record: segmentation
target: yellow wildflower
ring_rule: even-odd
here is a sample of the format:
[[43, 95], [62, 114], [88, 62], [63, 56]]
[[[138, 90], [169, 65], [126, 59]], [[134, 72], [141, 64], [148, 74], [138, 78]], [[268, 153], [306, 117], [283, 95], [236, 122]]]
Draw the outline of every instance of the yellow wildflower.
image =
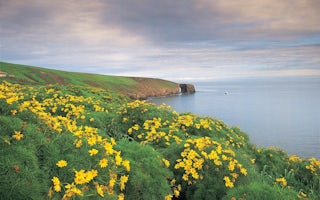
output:
[[88, 144], [91, 146], [95, 145], [97, 141], [96, 138], [97, 137], [91, 136], [93, 137], [89, 137], [87, 140]]
[[22, 139], [24, 137], [23, 133], [22, 135], [20, 131], [15, 131], [13, 135], [12, 134], [12, 138], [18, 141]]
[[134, 130], [139, 130], [139, 126], [140, 125], [136, 124], [132, 127]]
[[240, 171], [242, 174], [246, 176], [247, 174], [247, 170], [245, 168], [241, 168]]
[[302, 198], [306, 199], [307, 195], [306, 193], [305, 195], [305, 193], [301, 191], [297, 196], [300, 200]]
[[170, 194], [165, 196], [165, 200], [172, 200], [173, 196]]
[[125, 168], [128, 173], [130, 170], [130, 161], [126, 160], [125, 160], [121, 162], [123, 163], [122, 164]]
[[86, 174], [84, 170], [79, 170], [81, 171], [75, 171], [75, 175], [74, 182], [77, 184], [81, 184], [86, 183]]
[[113, 188], [116, 181], [117, 180], [113, 178], [109, 180], [109, 185], [111, 189]]
[[228, 167], [228, 168], [230, 171], [234, 171], [235, 167], [235, 162], [231, 161], [230, 160]]
[[281, 184], [281, 185], [285, 187], [286, 185], [287, 187], [287, 182], [285, 178], [276, 178], [276, 182]]
[[125, 182], [126, 184], [128, 180], [128, 176], [123, 175], [122, 177], [121, 175], [120, 182], [120, 189], [122, 192], [125, 188]]
[[82, 146], [82, 140], [76, 140], [74, 143], [77, 149], [78, 148]]
[[101, 161], [100, 159], [99, 164], [101, 168], [105, 168], [108, 164], [108, 160], [105, 158], [101, 159]]
[[118, 200], [124, 200], [124, 194], [122, 193], [118, 195]]
[[98, 194], [102, 197], [104, 197], [103, 186], [96, 184], [96, 190]]
[[174, 188], [174, 195], [177, 199], [179, 197], [180, 193], [180, 191], [176, 188]]
[[61, 190], [60, 181], [58, 177], [54, 177], [53, 176], [52, 181], [54, 185], [54, 189], [56, 192], [60, 192]]
[[85, 177], [87, 184], [89, 182], [98, 175], [98, 171], [93, 169], [91, 170], [86, 173], [86, 177]]
[[116, 142], [114, 138], [112, 138], [110, 139], [111, 145], [116, 145]]
[[6, 100], [7, 104], [11, 104], [16, 101], [18, 101], [18, 96], [13, 96], [7, 99]]
[[234, 186], [233, 182], [231, 181], [229, 177], [225, 176], [224, 178], [225, 184], [226, 187], [233, 188]]
[[104, 146], [105, 149], [107, 154], [113, 154], [114, 150], [113, 149], [113, 145], [111, 143], [107, 142], [106, 142]]
[[72, 184], [68, 184], [64, 187], [67, 189], [65, 193], [65, 194], [62, 199], [70, 199], [70, 197], [71, 197], [76, 194], [76, 195], [83, 196], [83, 195], [82, 191], [75, 186], [73, 182]]
[[119, 166], [121, 164], [122, 160], [121, 155], [120, 157], [120, 152], [118, 152], [115, 158], [116, 164], [117, 165]]
[[17, 112], [17, 110], [11, 110], [11, 114], [14, 116]]
[[99, 151], [96, 149], [92, 149], [88, 151], [90, 155], [91, 156], [96, 155]]
[[67, 161], [63, 160], [59, 160], [56, 164], [59, 168], [63, 168], [63, 167], [67, 166]]
[[167, 159], [163, 158], [162, 161], [167, 168], [170, 166], [170, 163]]
[[47, 195], [49, 199], [51, 199], [53, 195], [53, 191], [52, 187], [50, 187]]

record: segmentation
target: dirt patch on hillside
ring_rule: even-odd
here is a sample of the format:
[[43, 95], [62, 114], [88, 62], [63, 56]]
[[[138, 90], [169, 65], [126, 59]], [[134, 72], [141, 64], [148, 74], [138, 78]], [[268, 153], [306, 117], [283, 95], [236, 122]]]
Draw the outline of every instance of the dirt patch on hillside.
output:
[[148, 97], [165, 96], [166, 96], [179, 93], [179, 84], [173, 82], [167, 81], [161, 79], [143, 78], [131, 78], [138, 83], [137, 86], [135, 86], [134, 90], [128, 91], [124, 91], [126, 95], [133, 99], [138, 99], [142, 100], [143, 99], [147, 99]]
[[39, 71], [38, 73], [41, 79], [43, 79], [45, 82], [55, 84], [66, 85], [67, 83], [66, 79], [65, 78], [53, 73], [43, 72], [45, 71]]

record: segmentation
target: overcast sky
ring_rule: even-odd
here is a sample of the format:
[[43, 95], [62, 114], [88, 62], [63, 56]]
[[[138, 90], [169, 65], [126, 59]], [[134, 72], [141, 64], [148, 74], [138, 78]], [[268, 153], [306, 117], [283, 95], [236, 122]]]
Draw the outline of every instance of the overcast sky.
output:
[[168, 0], [0, 0], [0, 61], [32, 65], [63, 70], [115, 75], [154, 77], [178, 81], [184, 80], [189, 81], [214, 79], [274, 76], [306, 76], [315, 75], [320, 76], [320, 0]]

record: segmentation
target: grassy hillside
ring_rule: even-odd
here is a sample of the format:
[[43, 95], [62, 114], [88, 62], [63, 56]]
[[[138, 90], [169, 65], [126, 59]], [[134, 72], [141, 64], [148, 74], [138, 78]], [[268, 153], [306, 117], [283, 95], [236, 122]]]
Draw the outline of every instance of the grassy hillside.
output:
[[[237, 127], [230, 127], [220, 120], [207, 117], [200, 117], [190, 113], [178, 113], [164, 105], [158, 107], [144, 101], [132, 100], [127, 97], [103, 88], [71, 84], [40, 85], [35, 81], [31, 87], [29, 81], [14, 84], [7, 82], [11, 79], [0, 80], [0, 199], [54, 199], [81, 199], [144, 200], [171, 199], [245, 200], [267, 200], [320, 199], [320, 161], [314, 158], [306, 159], [288, 155], [282, 150], [275, 148], [259, 148], [252, 144], [248, 136]], [[16, 71], [15, 81], [28, 80]], [[63, 76], [67, 82], [75, 78]], [[86, 82], [83, 78], [81, 83]]]
[[101, 88], [108, 90], [122, 93], [136, 99], [143, 99], [149, 96], [166, 95], [170, 94], [177, 93], [178, 89], [178, 84], [168, 81], [160, 79], [147, 78], [127, 77], [113, 76], [94, 74], [70, 72], [56, 70], [44, 68], [0, 62], [0, 71], [6, 72], [7, 74], [15, 76], [14, 77], [0, 78], [8, 81], [14, 83], [37, 85], [44, 85], [53, 84], [68, 85], [89, 86]]

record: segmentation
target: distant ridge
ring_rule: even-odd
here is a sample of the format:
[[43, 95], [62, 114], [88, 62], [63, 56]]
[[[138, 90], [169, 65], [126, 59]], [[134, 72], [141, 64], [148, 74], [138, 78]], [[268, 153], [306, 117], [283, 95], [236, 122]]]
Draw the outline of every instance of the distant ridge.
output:
[[0, 81], [5, 80], [12, 83], [17, 83], [27, 85], [46, 85], [50, 84], [69, 85], [75, 85], [96, 87], [123, 94], [134, 99], [145, 99], [149, 97], [162, 96], [173, 94], [177, 94], [179, 91], [179, 84], [169, 81], [161, 79], [151, 78], [129, 77], [116, 76], [93, 74], [88, 73], [70, 72], [39, 67], [15, 64], [4, 62], [0, 62]]

